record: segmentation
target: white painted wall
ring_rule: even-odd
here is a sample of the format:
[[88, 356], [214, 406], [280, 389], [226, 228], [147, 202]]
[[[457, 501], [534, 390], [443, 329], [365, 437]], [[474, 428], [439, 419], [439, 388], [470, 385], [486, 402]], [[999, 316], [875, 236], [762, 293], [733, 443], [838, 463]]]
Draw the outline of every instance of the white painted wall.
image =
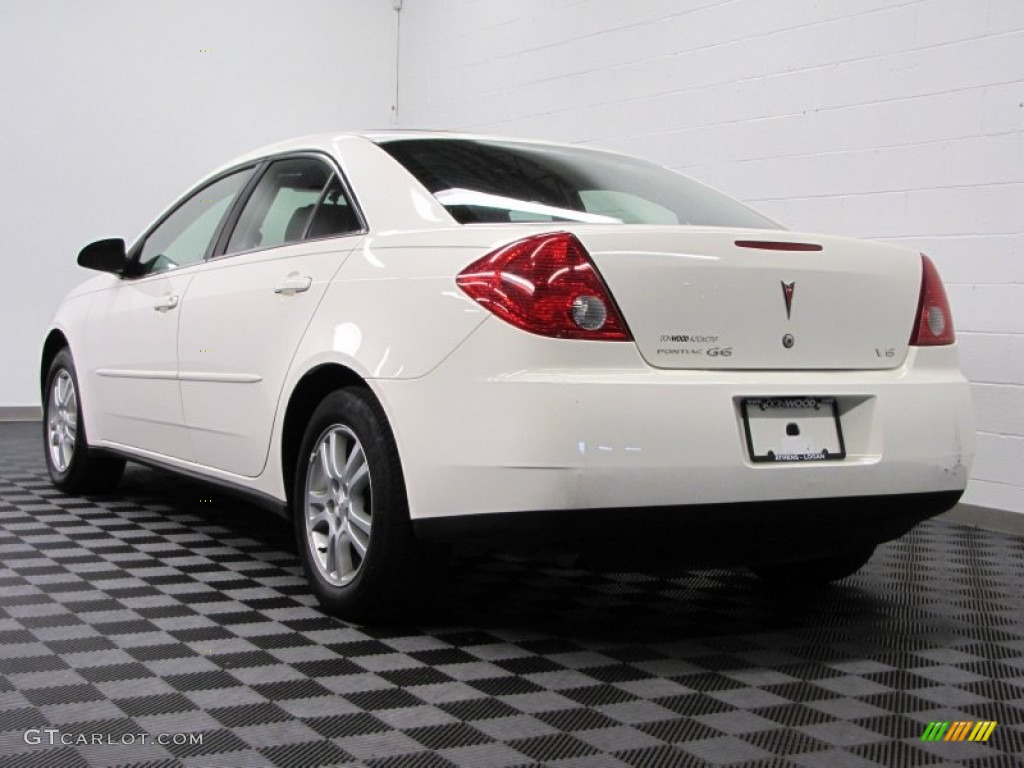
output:
[[38, 405], [38, 360], [43, 334], [63, 293], [88, 275], [74, 264], [77, 251], [89, 241], [108, 236], [135, 237], [164, 206], [212, 168], [262, 144], [311, 132], [391, 124], [395, 79], [397, 15], [388, 0], [108, 0], [87, 3], [74, 0], [0, 0], [0, 253], [3, 293], [0, 305], [0, 406]]
[[617, 149], [644, 156], [688, 173], [756, 206], [791, 227], [890, 240], [924, 250], [936, 260], [950, 291], [966, 374], [972, 379], [978, 430], [978, 458], [966, 501], [1024, 512], [1024, 0], [641, 0], [406, 0], [401, 19], [399, 124], [540, 137]]

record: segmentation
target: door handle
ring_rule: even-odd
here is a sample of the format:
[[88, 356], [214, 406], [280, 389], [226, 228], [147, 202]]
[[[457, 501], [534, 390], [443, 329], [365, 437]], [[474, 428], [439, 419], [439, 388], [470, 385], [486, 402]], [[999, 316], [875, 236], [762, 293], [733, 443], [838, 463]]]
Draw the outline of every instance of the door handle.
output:
[[274, 293], [278, 294], [287, 295], [304, 292], [310, 289], [312, 282], [312, 277], [293, 274], [287, 277], [274, 287]]
[[154, 307], [155, 311], [164, 312], [176, 308], [179, 302], [179, 296], [168, 294], [155, 304]]

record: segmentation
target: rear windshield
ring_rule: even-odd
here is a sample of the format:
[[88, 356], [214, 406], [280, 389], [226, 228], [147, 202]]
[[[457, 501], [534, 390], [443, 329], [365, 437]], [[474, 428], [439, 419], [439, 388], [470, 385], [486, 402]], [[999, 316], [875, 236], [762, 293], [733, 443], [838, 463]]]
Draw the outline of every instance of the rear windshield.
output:
[[591, 150], [527, 143], [462, 139], [407, 139], [384, 142], [380, 146], [414, 175], [460, 223], [579, 221], [591, 223], [678, 224], [778, 229], [778, 225], [742, 204], [691, 179], [657, 165], [629, 157]]

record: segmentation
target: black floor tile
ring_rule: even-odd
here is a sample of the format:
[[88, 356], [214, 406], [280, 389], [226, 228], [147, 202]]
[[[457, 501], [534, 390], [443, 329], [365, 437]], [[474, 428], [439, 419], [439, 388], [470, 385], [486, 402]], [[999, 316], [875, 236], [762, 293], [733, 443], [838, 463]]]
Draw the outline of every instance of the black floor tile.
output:
[[[830, 590], [804, 595], [767, 590], [746, 572], [726, 570], [677, 574], [605, 574], [560, 567], [524, 556], [467, 550], [454, 556], [444, 575], [428, 574], [429, 588], [402, 626], [355, 626], [321, 615], [304, 585], [287, 523], [209, 488], [162, 472], [131, 466], [117, 495], [69, 498], [51, 487], [42, 464], [38, 425], [0, 424], [0, 720], [1, 766], [49, 767], [115, 765], [161, 768], [202, 765], [340, 766], [427, 768], [436, 766], [621, 765], [669, 768], [730, 763], [743, 766], [916, 765], [1019, 766], [1024, 745], [1024, 540], [934, 521], [881, 548], [864, 570]], [[193, 734], [202, 742], [28, 745], [23, 734], [32, 729], [127, 739], [132, 734]], [[998, 721], [987, 743], [921, 742], [930, 721]]]

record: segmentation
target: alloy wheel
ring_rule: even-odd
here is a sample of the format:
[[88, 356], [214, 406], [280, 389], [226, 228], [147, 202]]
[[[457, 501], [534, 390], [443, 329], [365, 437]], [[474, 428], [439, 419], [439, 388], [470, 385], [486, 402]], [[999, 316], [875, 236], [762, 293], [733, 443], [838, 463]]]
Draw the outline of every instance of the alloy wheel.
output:
[[60, 472], [67, 471], [73, 459], [77, 436], [78, 424], [77, 420], [78, 412], [77, 396], [73, 379], [66, 369], [60, 369], [52, 380], [49, 393], [47, 413], [49, 454], [54, 467]]
[[362, 445], [353, 431], [345, 425], [333, 425], [323, 432], [315, 444], [307, 465], [304, 509], [307, 544], [320, 575], [332, 586], [342, 586], [351, 582], [359, 572], [366, 558], [372, 532], [373, 512], [369, 465]]

